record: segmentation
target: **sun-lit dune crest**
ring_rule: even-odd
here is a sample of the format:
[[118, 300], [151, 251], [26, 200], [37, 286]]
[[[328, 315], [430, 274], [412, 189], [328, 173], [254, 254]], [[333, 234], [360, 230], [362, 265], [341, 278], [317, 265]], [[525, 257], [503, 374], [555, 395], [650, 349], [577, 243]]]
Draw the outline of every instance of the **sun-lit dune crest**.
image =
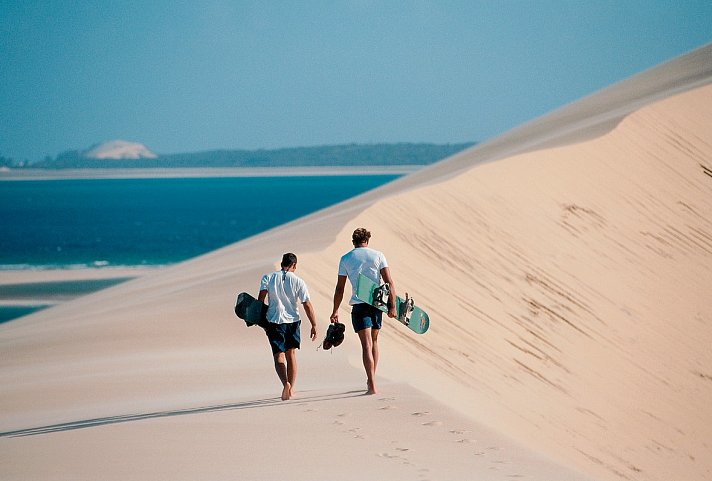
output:
[[675, 58], [557, 109], [440, 162], [398, 181], [403, 186], [432, 182], [451, 177], [476, 165], [495, 161], [529, 151], [588, 140], [609, 132], [627, 115], [648, 104], [711, 82], [712, 73], [712, 43]]

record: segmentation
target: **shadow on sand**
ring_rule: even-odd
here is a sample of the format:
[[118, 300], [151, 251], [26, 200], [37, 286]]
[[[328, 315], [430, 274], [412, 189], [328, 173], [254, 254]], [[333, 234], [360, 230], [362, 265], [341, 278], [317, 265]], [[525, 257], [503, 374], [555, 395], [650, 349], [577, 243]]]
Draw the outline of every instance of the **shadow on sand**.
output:
[[15, 437], [30, 436], [103, 426], [114, 424], [169, 417], [199, 414], [223, 411], [237, 410], [267, 407], [274, 407], [294, 405], [299, 405], [357, 397], [365, 395], [363, 390], [337, 393], [301, 396], [290, 401], [282, 401], [279, 397], [219, 405], [135, 414], [128, 414], [75, 421], [57, 424], [4, 432], [0, 432], [0, 437]]

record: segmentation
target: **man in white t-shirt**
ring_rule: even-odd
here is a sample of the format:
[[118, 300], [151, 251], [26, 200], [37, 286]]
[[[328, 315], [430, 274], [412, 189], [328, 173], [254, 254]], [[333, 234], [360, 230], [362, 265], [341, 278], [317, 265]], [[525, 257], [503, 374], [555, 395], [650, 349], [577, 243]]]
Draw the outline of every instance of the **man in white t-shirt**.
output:
[[297, 256], [291, 252], [283, 255], [280, 270], [264, 275], [261, 280], [258, 300], [263, 302], [268, 298], [267, 325], [265, 329], [273, 353], [276, 371], [283, 386], [281, 400], [288, 400], [292, 396], [297, 372], [296, 351], [300, 346], [300, 320], [298, 308], [298, 303], [302, 304], [311, 324], [311, 332], [310, 337], [313, 342], [317, 336], [316, 317], [313, 307], [309, 299], [309, 295], [306, 283], [294, 273], [297, 266]]
[[[379, 285], [382, 279], [390, 285], [390, 295], [388, 301], [388, 316], [392, 318], [396, 317], [395, 299], [396, 295], [395, 287], [384, 253], [367, 247], [372, 233], [363, 228], [358, 228], [353, 233], [352, 237], [353, 249], [341, 257], [339, 265], [337, 282], [334, 294], [333, 311], [330, 318], [332, 323], [338, 322], [338, 311], [343, 300], [346, 278], [350, 281], [354, 293], [359, 274], [363, 274]], [[368, 394], [376, 394], [375, 376], [378, 359], [378, 346], [377, 342], [378, 334], [382, 325], [382, 311], [360, 300], [353, 294], [349, 302], [352, 307], [351, 317], [353, 326], [361, 341], [363, 363], [367, 376]]]

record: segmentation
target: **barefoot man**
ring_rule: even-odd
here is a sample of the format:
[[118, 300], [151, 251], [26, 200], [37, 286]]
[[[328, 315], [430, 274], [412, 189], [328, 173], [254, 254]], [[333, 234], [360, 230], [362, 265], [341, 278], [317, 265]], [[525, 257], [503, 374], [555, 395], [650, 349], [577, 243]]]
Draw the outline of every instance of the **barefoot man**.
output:
[[[332, 323], [338, 322], [338, 311], [343, 299], [346, 280], [348, 277], [354, 293], [358, 275], [362, 274], [377, 283], [381, 284], [381, 276], [390, 286], [390, 295], [388, 301], [388, 316], [392, 318], [396, 317], [395, 301], [396, 295], [395, 287], [384, 254], [368, 247], [371, 233], [364, 228], [358, 228], [353, 233], [352, 237], [353, 249], [341, 257], [338, 272], [338, 277], [333, 300], [334, 307], [330, 319]], [[382, 311], [360, 300], [353, 294], [349, 302], [352, 307], [351, 315], [353, 327], [361, 342], [363, 363], [367, 376], [368, 394], [376, 394], [375, 376], [378, 360], [378, 346], [377, 342], [378, 334], [382, 324]]]
[[297, 266], [297, 256], [291, 252], [283, 255], [280, 270], [264, 275], [261, 280], [258, 300], [262, 302], [268, 297], [267, 324], [265, 329], [273, 353], [275, 368], [283, 387], [281, 399], [286, 400], [290, 399], [293, 393], [297, 372], [296, 351], [300, 346], [300, 321], [298, 309], [298, 305], [301, 301], [311, 325], [311, 332], [310, 337], [312, 341], [316, 340], [317, 333], [315, 312], [309, 299], [309, 293], [305, 282], [294, 273]]

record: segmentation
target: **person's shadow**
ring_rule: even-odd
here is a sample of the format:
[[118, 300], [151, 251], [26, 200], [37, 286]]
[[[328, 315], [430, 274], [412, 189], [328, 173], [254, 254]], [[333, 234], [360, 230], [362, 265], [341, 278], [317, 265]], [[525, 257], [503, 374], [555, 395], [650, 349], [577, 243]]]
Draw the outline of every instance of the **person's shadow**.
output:
[[127, 414], [89, 419], [9, 431], [0, 433], [0, 437], [15, 437], [30, 436], [102, 426], [143, 420], [224, 411], [258, 408], [285, 406], [293, 404], [306, 404], [350, 398], [364, 395], [364, 390], [350, 391], [331, 394], [308, 395], [304, 396], [305, 391], [300, 391], [300, 397], [287, 402], [282, 401], [279, 397], [234, 403], [145, 413]]

